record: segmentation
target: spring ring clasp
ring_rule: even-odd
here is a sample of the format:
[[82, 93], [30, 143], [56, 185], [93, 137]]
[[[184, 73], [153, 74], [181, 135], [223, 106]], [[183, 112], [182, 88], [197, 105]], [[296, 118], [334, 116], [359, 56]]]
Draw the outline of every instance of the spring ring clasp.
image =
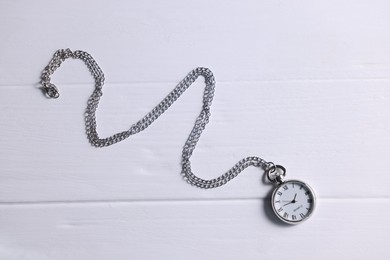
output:
[[43, 84], [43, 88], [45, 91], [47, 96], [51, 98], [57, 98], [59, 97], [59, 93], [57, 88], [54, 84], [50, 83], [45, 83]]

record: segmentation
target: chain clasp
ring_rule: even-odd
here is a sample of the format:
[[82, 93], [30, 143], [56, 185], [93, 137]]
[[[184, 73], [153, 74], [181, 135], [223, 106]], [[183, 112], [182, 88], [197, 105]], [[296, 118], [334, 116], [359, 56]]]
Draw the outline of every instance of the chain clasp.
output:
[[51, 98], [58, 98], [60, 95], [57, 88], [54, 84], [50, 83], [43, 83], [43, 88], [46, 93], [47, 96]]

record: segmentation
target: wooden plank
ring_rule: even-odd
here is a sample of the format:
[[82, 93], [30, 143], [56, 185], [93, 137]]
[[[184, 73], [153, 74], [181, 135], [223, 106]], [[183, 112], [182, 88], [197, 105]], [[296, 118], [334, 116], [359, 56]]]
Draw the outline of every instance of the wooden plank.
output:
[[[41, 1], [18, 1], [1, 3], [0, 30], [2, 34], [0, 71], [5, 72], [1, 74], [0, 85], [32, 84], [39, 81], [39, 74], [56, 50], [62, 48], [82, 49], [93, 54], [106, 73], [108, 82], [170, 82], [180, 80], [182, 71], [188, 71], [197, 66], [206, 66], [212, 68], [222, 81], [282, 80], [305, 79], [390, 78], [390, 37], [388, 31], [390, 20], [388, 13], [389, 3], [385, 0], [358, 0], [351, 7], [351, 2], [346, 0], [332, 0], [315, 3], [309, 0], [289, 1], [257, 1], [253, 0], [233, 1], [218, 0], [212, 2], [205, 0], [184, 3], [178, 0], [166, 2], [154, 1], [145, 1], [141, 4], [124, 0], [111, 3], [89, 0], [82, 3], [76, 0], [55, 2]], [[90, 82], [83, 77], [85, 70], [80, 66], [78, 72], [70, 71], [62, 75], [62, 79], [68, 83]]]
[[[0, 87], [0, 121], [2, 125], [2, 133], [0, 137], [0, 198], [2, 202], [142, 200], [241, 198], [264, 198], [272, 187], [262, 184], [262, 171], [258, 169], [247, 169], [243, 174], [226, 186], [213, 190], [200, 190], [187, 185], [180, 176], [181, 149], [200, 110], [203, 87], [200, 82], [188, 90], [167, 113], [146, 131], [112, 147], [97, 149], [89, 145], [84, 132], [83, 114], [88, 96], [92, 90], [91, 85], [65, 85], [59, 80], [58, 85], [62, 94], [59, 100], [46, 100], [36, 88], [30, 86]], [[388, 104], [390, 80], [340, 80], [336, 81], [314, 81], [218, 83], [211, 121], [203, 135], [193, 157], [193, 169], [196, 174], [205, 178], [215, 177], [245, 156], [256, 155], [283, 165], [288, 169], [287, 177], [305, 180], [312, 184], [321, 198], [340, 197], [346, 198], [371, 197], [389, 197], [389, 184], [390, 125]], [[101, 136], [106, 136], [126, 129], [154, 106], [173, 88], [174, 84], [113, 84], [106, 87], [97, 115]]]
[[299, 259], [367, 259], [374, 255], [379, 259], [388, 259], [390, 255], [387, 247], [390, 236], [390, 227], [387, 216], [390, 206], [388, 199], [326, 199], [320, 201], [320, 205], [314, 216], [306, 222], [297, 226], [284, 226], [271, 217], [268, 203], [258, 200], [206, 201], [131, 203], [75, 203], [31, 205], [16, 205], [0, 206], [0, 258], [11, 260], [54, 259], [59, 260], [74, 259], [176, 259], [184, 257], [188, 259], [273, 259], [278, 258]]

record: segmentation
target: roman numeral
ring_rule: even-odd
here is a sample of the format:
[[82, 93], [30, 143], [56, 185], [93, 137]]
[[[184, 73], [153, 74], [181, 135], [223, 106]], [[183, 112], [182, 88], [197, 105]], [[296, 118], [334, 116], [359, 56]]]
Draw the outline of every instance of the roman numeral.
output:
[[285, 212], [283, 216], [284, 218], [288, 218], [289, 214]]
[[292, 220], [296, 220], [296, 218], [297, 220], [296, 215], [292, 215]]
[[313, 201], [313, 199], [307, 199], [308, 204], [309, 203], [312, 203]]
[[294, 183], [292, 183], [292, 188], [294, 188]]
[[282, 193], [283, 192], [278, 191], [277, 194], [278, 195], [280, 195], [281, 197]]
[[300, 213], [300, 215], [301, 219], [305, 218], [305, 215], [302, 213]]
[[303, 185], [300, 185], [300, 189], [299, 187], [300, 190], [303, 189]]
[[287, 185], [284, 185], [283, 188], [284, 190], [288, 190], [288, 189]]
[[310, 194], [310, 191], [306, 191], [305, 194], [306, 195]]
[[283, 211], [283, 208], [282, 207], [278, 209], [278, 213], [279, 212]]

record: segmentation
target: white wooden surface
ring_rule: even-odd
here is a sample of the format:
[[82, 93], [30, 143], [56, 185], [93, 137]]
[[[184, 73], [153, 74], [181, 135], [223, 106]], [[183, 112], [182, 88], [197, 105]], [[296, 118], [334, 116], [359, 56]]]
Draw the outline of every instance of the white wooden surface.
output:
[[[172, 1], [41, 1], [0, 1], [0, 148], [0, 259], [277, 259], [389, 259], [390, 170], [390, 3], [384, 0], [336, 1]], [[39, 75], [56, 49], [68, 48], [89, 51], [96, 59], [106, 74], [106, 84], [97, 115], [100, 135], [107, 136], [127, 128], [155, 105], [194, 67], [203, 66], [211, 68], [216, 76], [217, 86], [211, 119], [193, 156], [193, 169], [200, 177], [218, 176], [243, 156], [256, 155], [283, 165], [288, 169], [288, 177], [306, 180], [317, 190], [318, 206], [313, 218], [301, 225], [286, 228], [273, 218], [268, 200], [272, 186], [263, 184], [263, 172], [252, 167], [226, 186], [213, 190], [201, 190], [186, 184], [179, 175], [181, 150], [200, 108], [203, 85], [201, 79], [164, 115], [146, 131], [112, 147], [97, 149], [89, 145], [84, 132], [83, 112], [94, 83], [81, 61], [66, 61], [52, 78], [62, 92], [59, 100], [46, 100], [39, 89]]]

